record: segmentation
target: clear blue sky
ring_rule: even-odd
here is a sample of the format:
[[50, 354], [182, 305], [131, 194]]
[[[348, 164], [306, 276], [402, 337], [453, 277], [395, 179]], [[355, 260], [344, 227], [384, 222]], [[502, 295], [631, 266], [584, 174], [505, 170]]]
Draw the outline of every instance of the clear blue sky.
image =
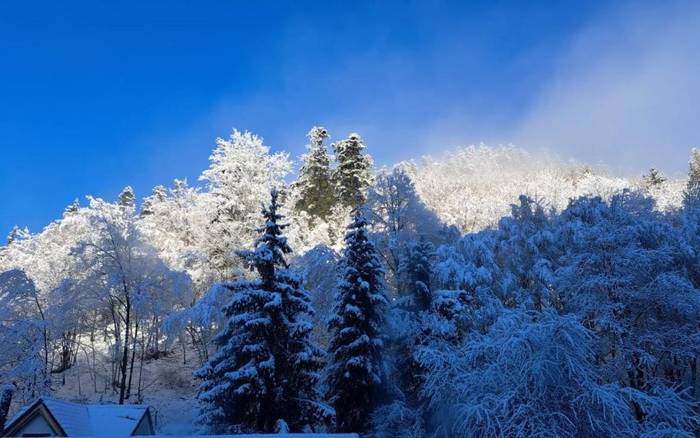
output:
[[274, 150], [302, 151], [307, 130], [316, 123], [327, 126], [336, 140], [355, 130], [363, 135], [378, 164], [386, 164], [459, 144], [486, 141], [511, 141], [500, 127], [515, 126], [538, 101], [561, 69], [562, 55], [571, 52], [582, 32], [616, 14], [611, 4], [594, 1], [317, 1], [217, 2], [169, 1], [135, 2], [7, 2], [0, 11], [0, 200], [0, 235], [17, 223], [36, 231], [61, 214], [67, 203], [90, 194], [111, 199], [127, 184], [134, 186], [139, 197], [146, 196], [152, 187], [186, 176], [192, 183], [206, 166], [216, 136], [227, 136], [233, 127], [258, 132]]

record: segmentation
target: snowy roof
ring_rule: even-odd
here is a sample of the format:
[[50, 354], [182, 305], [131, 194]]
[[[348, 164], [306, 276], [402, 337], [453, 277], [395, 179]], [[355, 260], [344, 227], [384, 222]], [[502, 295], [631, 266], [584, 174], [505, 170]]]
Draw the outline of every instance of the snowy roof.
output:
[[42, 404], [46, 407], [68, 436], [131, 436], [148, 410], [148, 406], [142, 405], [86, 405], [49, 398], [40, 398], [33, 403], [20, 410], [7, 425], [8, 430], [29, 411]]

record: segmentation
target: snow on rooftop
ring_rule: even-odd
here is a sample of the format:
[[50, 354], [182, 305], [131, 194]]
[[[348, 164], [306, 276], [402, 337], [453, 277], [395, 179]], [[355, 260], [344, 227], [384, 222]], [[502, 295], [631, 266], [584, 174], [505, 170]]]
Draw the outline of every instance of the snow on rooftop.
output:
[[148, 407], [144, 405], [87, 405], [49, 398], [42, 398], [20, 410], [8, 424], [12, 424], [41, 400], [68, 436], [130, 436], [144, 415]]
[[[145, 414], [148, 407], [143, 405], [88, 405], [89, 417], [93, 432], [92, 435], [102, 435], [106, 434], [111, 435], [128, 436], [134, 431]], [[109, 431], [102, 432], [106, 425]]]

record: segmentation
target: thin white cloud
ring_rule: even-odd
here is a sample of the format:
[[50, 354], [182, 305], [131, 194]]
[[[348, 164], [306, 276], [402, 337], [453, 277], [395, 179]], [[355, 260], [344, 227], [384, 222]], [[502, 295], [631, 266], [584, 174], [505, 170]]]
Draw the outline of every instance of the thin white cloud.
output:
[[568, 51], [561, 59], [555, 76], [530, 108], [514, 131], [513, 140], [518, 144], [531, 147], [545, 147], [563, 155], [590, 162], [604, 162], [619, 170], [636, 172], [654, 165], [675, 173], [684, 171], [690, 147], [700, 145], [700, 3], [659, 3], [627, 8], [590, 26], [574, 38]]

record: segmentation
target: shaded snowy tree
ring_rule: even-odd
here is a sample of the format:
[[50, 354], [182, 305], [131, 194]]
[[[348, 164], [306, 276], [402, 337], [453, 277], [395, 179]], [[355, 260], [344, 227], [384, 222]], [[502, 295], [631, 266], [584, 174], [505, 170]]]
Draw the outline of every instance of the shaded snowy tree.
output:
[[[535, 314], [507, 309], [485, 335], [474, 331], [462, 346], [443, 345], [440, 349], [426, 349], [421, 359], [428, 369], [425, 393], [429, 399], [438, 436], [463, 437], [511, 436], [522, 437], [535, 435], [544, 437], [577, 436], [640, 436], [647, 432], [651, 436], [683, 436], [697, 424], [692, 408], [676, 392], [659, 389], [647, 394], [615, 384], [605, 383], [596, 364], [592, 343], [593, 335], [572, 315], [560, 316], [549, 310]], [[643, 425], [636, 422], [629, 401], [636, 400], [650, 416]]]
[[334, 296], [339, 258], [339, 254], [326, 246], [320, 245], [313, 248], [294, 260], [293, 262], [303, 279], [305, 287], [310, 293], [314, 310], [312, 339], [325, 351], [329, 342], [329, 334], [327, 322], [332, 314], [334, 306]]
[[333, 181], [335, 185], [336, 200], [342, 205], [349, 207], [356, 207], [365, 202], [367, 191], [372, 182], [372, 170], [373, 162], [371, 157], [363, 153], [365, 146], [359, 134], [353, 133], [346, 139], [338, 142], [333, 145], [337, 165], [332, 174]]
[[436, 256], [434, 246], [422, 235], [417, 242], [407, 247], [405, 256], [402, 261], [400, 268], [401, 273], [406, 277], [406, 281], [408, 288], [407, 293], [411, 295], [412, 307], [420, 311], [425, 311], [429, 309], [432, 303], [431, 285], [432, 275], [432, 265], [433, 261]]
[[427, 434], [425, 422], [421, 410], [407, 404], [405, 400], [398, 398], [390, 403], [383, 405], [376, 409], [372, 416], [372, 437], [379, 438], [425, 438], [431, 435]]
[[388, 377], [391, 402], [381, 406], [373, 415], [373, 430], [381, 437], [398, 437], [403, 436], [420, 437], [427, 436], [425, 426], [425, 404], [421, 393], [422, 389], [424, 369], [418, 360], [417, 353], [423, 346], [430, 343], [432, 322], [435, 316], [431, 311], [433, 298], [431, 289], [432, 275], [432, 263], [435, 256], [434, 246], [422, 236], [418, 241], [408, 244], [401, 261], [400, 272], [405, 284], [401, 291], [405, 294], [394, 300], [384, 330], [387, 340], [384, 356], [388, 359], [390, 370]]
[[441, 224], [434, 212], [427, 208], [416, 192], [413, 182], [403, 166], [396, 166], [390, 170], [383, 169], [377, 176], [368, 193], [367, 207], [372, 234], [372, 239], [382, 257], [386, 271], [386, 279], [388, 291], [402, 294], [404, 286], [400, 273], [400, 265], [406, 252], [406, 247], [422, 236], [433, 242], [442, 241], [448, 234], [449, 229]]
[[359, 208], [354, 211], [352, 223], [348, 226], [345, 239], [346, 245], [341, 263], [343, 271], [342, 276], [339, 280], [334, 316], [329, 320], [329, 327], [332, 333], [329, 349], [330, 361], [327, 380], [329, 400], [336, 410], [336, 429], [340, 432], [365, 432], [368, 427], [370, 415], [377, 405], [381, 386], [383, 381], [381, 359], [381, 352], [383, 345], [380, 326], [387, 301], [383, 289], [383, 271], [375, 248], [368, 238], [367, 221]]
[[27, 395], [34, 396], [45, 393], [49, 387], [49, 371], [50, 335], [46, 318], [46, 303], [41, 299], [33, 281], [22, 271], [15, 269], [0, 273], [0, 338], [3, 342], [0, 357], [0, 382], [16, 382]]
[[496, 243], [496, 260], [510, 280], [510, 287], [506, 287], [502, 295], [505, 304], [511, 306], [522, 305], [539, 311], [548, 306], [558, 305], [558, 297], [552, 286], [552, 276], [555, 238], [550, 229], [548, 218], [541, 203], [521, 194], [518, 204], [511, 205], [511, 215], [503, 218], [499, 221], [498, 236]]
[[[79, 279], [84, 273], [77, 266], [76, 257], [70, 252], [86, 228], [76, 203], [73, 203], [64, 214], [62, 218], [51, 223], [39, 233], [33, 234], [22, 232], [12, 244], [0, 251], [0, 271], [22, 271], [32, 284], [31, 301], [35, 309], [34, 318], [26, 314], [27, 321], [34, 319], [39, 320], [43, 347], [41, 355], [45, 373], [53, 373], [59, 370], [69, 368], [73, 362], [73, 357], [77, 351], [76, 330], [84, 324], [78, 316], [90, 304], [74, 301], [70, 307], [62, 308], [63, 304], [73, 300], [74, 294], [64, 290], [63, 285], [72, 279]], [[22, 394], [26, 394], [25, 389], [29, 387], [41, 387], [45, 383], [50, 384], [51, 380], [42, 378], [38, 375], [32, 382], [17, 380], [17, 384]], [[33, 331], [38, 329], [25, 326], [26, 330]], [[25, 349], [28, 354], [32, 349]], [[33, 335], [27, 334], [28, 339]]]
[[214, 433], [231, 433], [288, 431], [298, 432], [315, 427], [332, 416], [332, 410], [321, 402], [315, 388], [322, 365], [320, 351], [308, 340], [312, 329], [309, 320], [312, 314], [308, 293], [301, 287], [299, 279], [288, 270], [285, 255], [292, 251], [282, 233], [286, 225], [277, 222], [284, 217], [278, 213], [278, 191], [272, 190], [270, 206], [263, 210], [265, 226], [257, 230], [261, 233], [254, 250], [238, 252], [249, 267], [257, 272], [259, 279], [249, 281], [243, 280], [218, 286], [230, 289], [232, 298], [224, 309], [227, 321], [214, 341], [218, 348], [216, 354], [195, 375], [202, 380], [198, 397], [202, 407], [199, 422]]

